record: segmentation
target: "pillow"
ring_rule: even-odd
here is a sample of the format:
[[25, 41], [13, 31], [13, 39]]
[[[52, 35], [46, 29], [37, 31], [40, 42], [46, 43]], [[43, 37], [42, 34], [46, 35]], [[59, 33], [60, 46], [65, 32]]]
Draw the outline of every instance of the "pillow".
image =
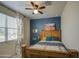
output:
[[46, 39], [46, 41], [60, 41], [59, 38], [50, 36], [49, 35]]
[[46, 41], [52, 41], [52, 36], [47, 36]]
[[58, 37], [52, 37], [52, 40], [55, 41], [60, 41]]

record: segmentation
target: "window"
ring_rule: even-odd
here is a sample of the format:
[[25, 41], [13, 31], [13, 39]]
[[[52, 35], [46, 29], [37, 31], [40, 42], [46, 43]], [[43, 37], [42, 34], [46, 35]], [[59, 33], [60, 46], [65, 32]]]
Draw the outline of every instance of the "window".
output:
[[5, 29], [4, 28], [0, 28], [0, 42], [6, 41], [5, 40]]
[[15, 18], [8, 16], [7, 17], [7, 27], [10, 28], [17, 28], [17, 23]]
[[6, 16], [0, 13], [0, 27], [5, 27], [6, 17]]
[[0, 42], [2, 42], [12, 40], [16, 40], [17, 38], [17, 23], [16, 18], [11, 17], [3, 14], [1, 12], [0, 15]]
[[13, 29], [8, 29], [8, 40], [13, 40], [17, 39], [17, 30]]
[[12, 40], [17, 39], [17, 24], [16, 19], [9, 16], [7, 16], [7, 23], [8, 35], [8, 40]]

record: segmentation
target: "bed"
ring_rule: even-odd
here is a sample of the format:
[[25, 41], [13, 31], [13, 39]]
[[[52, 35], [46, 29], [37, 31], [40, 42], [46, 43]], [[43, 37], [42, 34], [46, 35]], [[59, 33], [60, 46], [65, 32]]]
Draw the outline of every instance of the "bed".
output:
[[38, 42], [38, 43], [34, 45], [29, 47], [29, 49], [33, 49], [42, 50], [47, 50], [45, 51], [49, 50], [52, 51], [52, 50], [64, 52], [67, 52], [67, 50], [65, 46], [64, 46], [62, 42], [58, 41], [42, 41]]
[[22, 57], [31, 58], [70, 58], [75, 57], [73, 58], [78, 57], [78, 52], [75, 50], [70, 50], [66, 48], [62, 42], [56, 41], [41, 41], [36, 44], [32, 46], [28, 47], [23, 46], [22, 49]]
[[34, 58], [44, 58], [42, 57], [47, 58], [54, 58], [52, 57], [57, 58], [62, 58], [60, 57], [65, 58], [69, 58], [70, 56], [70, 58], [74, 57], [78, 57], [78, 52], [75, 50], [71, 49], [67, 49], [63, 43], [62, 44], [61, 37], [61, 31], [55, 29], [54, 26], [48, 26], [50, 27], [45, 26], [45, 29], [44, 27], [43, 31], [40, 32], [39, 38], [39, 42], [34, 45], [32, 45], [29, 47], [27, 47], [23, 45], [22, 48], [22, 57], [32, 58], [36, 57]]

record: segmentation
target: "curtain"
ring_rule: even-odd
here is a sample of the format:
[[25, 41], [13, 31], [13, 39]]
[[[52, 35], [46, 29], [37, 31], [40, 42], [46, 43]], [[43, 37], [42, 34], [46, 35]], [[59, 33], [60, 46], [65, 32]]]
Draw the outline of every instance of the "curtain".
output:
[[17, 38], [15, 50], [16, 50], [16, 54], [21, 57], [21, 45], [23, 37], [22, 30], [23, 32], [23, 18], [24, 16], [18, 13], [17, 14], [17, 18], [16, 16], [17, 22]]

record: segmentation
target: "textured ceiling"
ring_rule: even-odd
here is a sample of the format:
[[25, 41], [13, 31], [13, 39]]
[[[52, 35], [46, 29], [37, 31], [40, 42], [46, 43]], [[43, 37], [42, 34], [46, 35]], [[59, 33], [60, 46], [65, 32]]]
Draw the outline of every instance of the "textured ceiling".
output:
[[[36, 14], [31, 14], [34, 12], [31, 10], [25, 10], [26, 7], [32, 7], [29, 1], [0, 1], [0, 3], [13, 10], [19, 12], [24, 15], [30, 17], [28, 18], [35, 19], [44, 18], [48, 18], [52, 17], [61, 16], [61, 15], [66, 4], [66, 2], [64, 1], [51, 1], [52, 3], [52, 5], [46, 6], [46, 9], [42, 10], [44, 13], [45, 14], [38, 14], [40, 13]], [[40, 1], [35, 2], [34, 0], [35, 3], [41, 5], [45, 5], [44, 2], [45, 1], [42, 1], [38, 2]]]

